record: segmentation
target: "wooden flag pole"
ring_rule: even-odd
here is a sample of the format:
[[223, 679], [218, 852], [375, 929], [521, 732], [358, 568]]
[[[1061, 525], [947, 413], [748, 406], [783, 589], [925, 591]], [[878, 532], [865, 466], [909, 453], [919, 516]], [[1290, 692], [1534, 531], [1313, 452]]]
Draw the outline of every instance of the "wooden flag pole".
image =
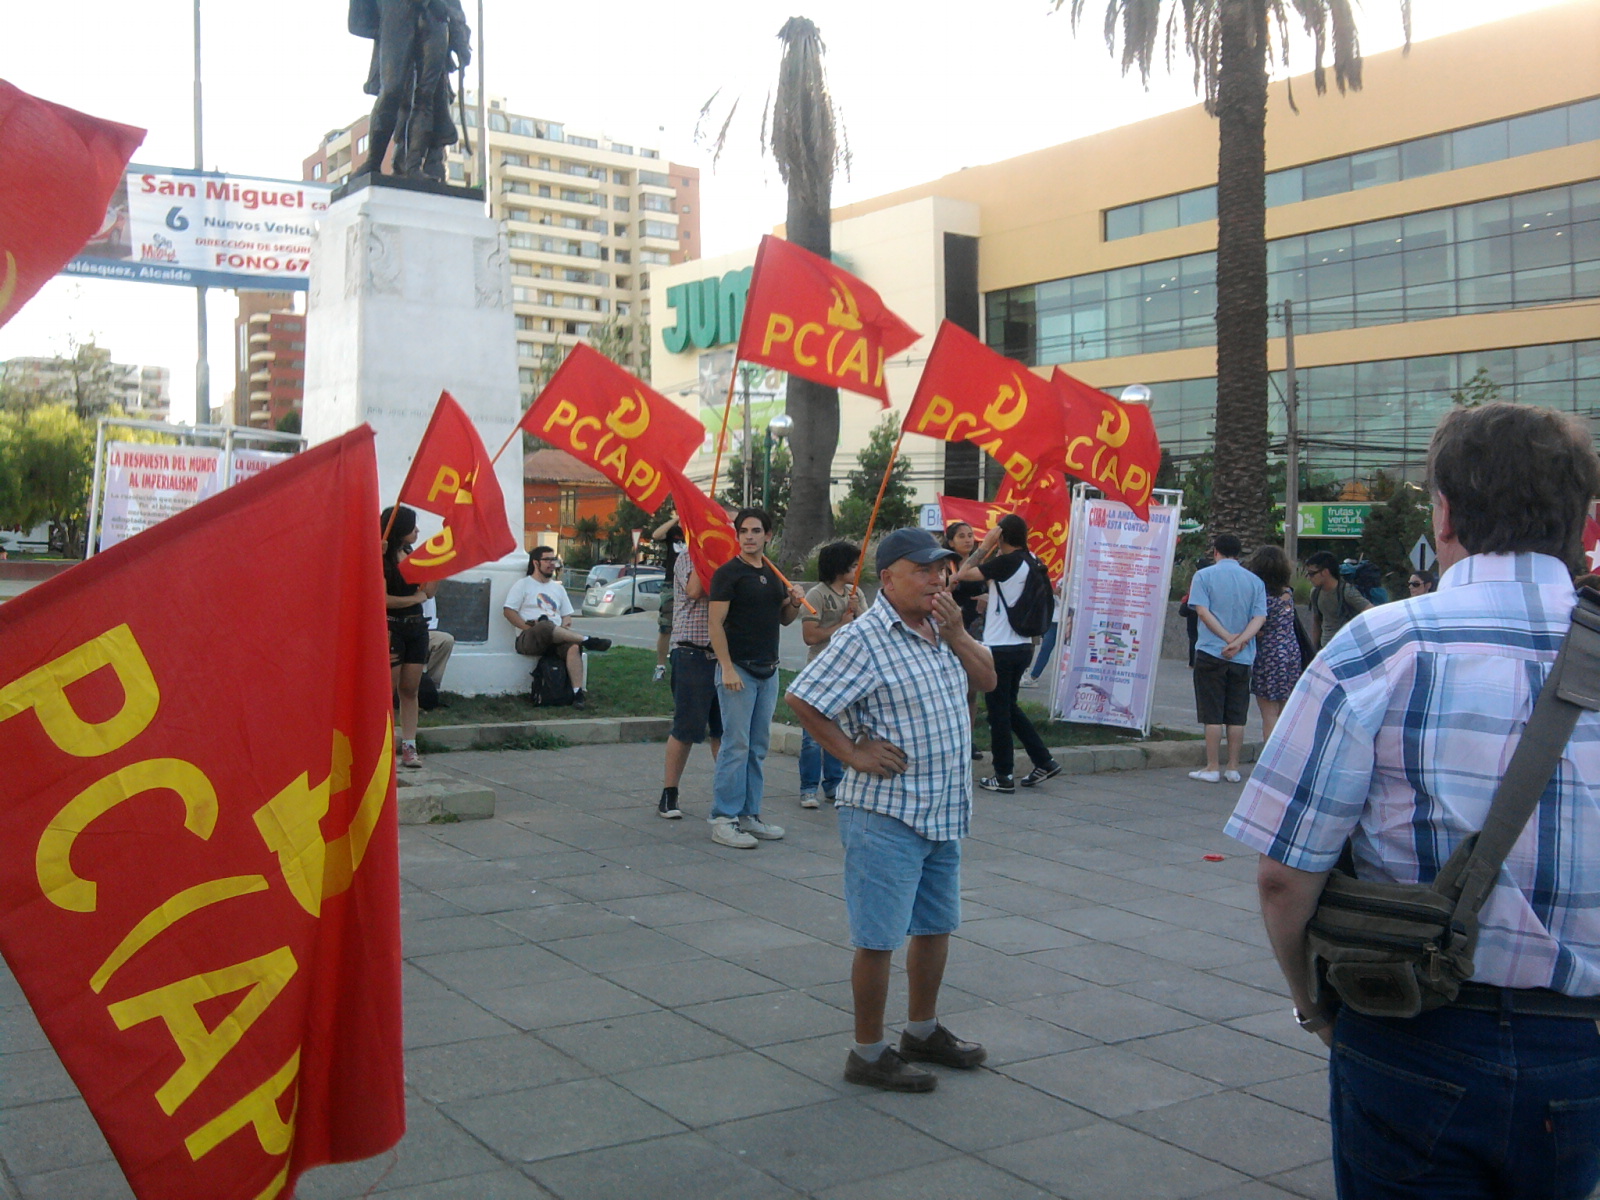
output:
[[871, 537], [890, 475], [898, 457], [898, 453], [905, 430], [902, 424], [884, 472], [862, 543], [861, 552], [851, 587], [852, 598], [857, 591]]
[[491, 458], [490, 465], [493, 466], [521, 430], [520, 419], [519, 422], [505, 440], [500, 447]]
[[[763, 560], [779, 579], [782, 584], [787, 588], [794, 586], [775, 565], [769, 557], [763, 555]], [[802, 604], [812, 615], [817, 615], [817, 609], [802, 597]]]
[[[720, 474], [720, 467], [726, 443], [732, 404], [738, 379], [739, 360], [735, 358], [731, 372], [718, 440], [713, 473], [707, 494], [712, 501], [716, 503], [716, 489]], [[746, 461], [748, 462], [749, 447], [745, 447]]]

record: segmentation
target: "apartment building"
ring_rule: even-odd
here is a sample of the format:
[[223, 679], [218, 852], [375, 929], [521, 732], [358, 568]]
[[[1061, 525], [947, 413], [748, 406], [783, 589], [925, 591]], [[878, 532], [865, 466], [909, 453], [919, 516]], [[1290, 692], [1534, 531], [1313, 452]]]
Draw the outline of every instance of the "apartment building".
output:
[[110, 351], [89, 343], [79, 348], [73, 357], [17, 357], [0, 364], [0, 379], [7, 389], [29, 398], [49, 403], [70, 403], [85, 417], [104, 416], [113, 405], [128, 416], [142, 420], [165, 421], [170, 414], [171, 372], [167, 367], [113, 362]]
[[232, 424], [276, 431], [291, 414], [298, 416], [303, 407], [305, 367], [305, 314], [294, 311], [294, 293], [274, 292], [239, 292], [239, 314], [234, 323], [235, 376]]

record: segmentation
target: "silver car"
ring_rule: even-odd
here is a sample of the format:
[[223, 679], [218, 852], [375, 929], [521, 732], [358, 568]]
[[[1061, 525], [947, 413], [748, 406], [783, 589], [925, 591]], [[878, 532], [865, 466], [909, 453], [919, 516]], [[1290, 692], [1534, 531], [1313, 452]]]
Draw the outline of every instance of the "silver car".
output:
[[624, 577], [593, 582], [587, 588], [581, 610], [583, 616], [617, 616], [642, 611], [657, 611], [660, 607], [663, 588], [671, 586], [659, 569], [643, 568], [637, 574], [631, 573]]

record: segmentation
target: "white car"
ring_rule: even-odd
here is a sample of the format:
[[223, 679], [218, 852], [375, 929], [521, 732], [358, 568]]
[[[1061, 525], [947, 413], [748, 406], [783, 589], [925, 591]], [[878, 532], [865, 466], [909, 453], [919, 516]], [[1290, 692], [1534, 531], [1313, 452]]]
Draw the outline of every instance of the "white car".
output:
[[607, 581], [603, 580], [591, 583], [587, 588], [581, 610], [583, 616], [615, 616], [647, 610], [659, 611], [663, 589], [671, 586], [660, 569], [644, 568], [637, 573]]

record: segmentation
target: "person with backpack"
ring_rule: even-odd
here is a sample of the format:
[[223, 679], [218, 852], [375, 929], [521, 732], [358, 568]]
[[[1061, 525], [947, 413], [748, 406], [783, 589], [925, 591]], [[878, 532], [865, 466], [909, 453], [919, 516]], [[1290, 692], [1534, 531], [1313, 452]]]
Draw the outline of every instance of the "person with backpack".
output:
[[1313, 587], [1310, 603], [1313, 616], [1312, 636], [1319, 650], [1326, 647], [1335, 635], [1357, 614], [1373, 607], [1373, 603], [1356, 586], [1341, 575], [1338, 561], [1332, 552], [1318, 550], [1305, 560], [1305, 571]]
[[[1240, 782], [1240, 757], [1249, 708], [1251, 666], [1255, 659], [1255, 636], [1267, 619], [1267, 595], [1262, 579], [1239, 564], [1242, 543], [1236, 535], [1224, 533], [1213, 538], [1214, 565], [1198, 571], [1191, 582], [1190, 601], [1202, 626], [1197, 640], [1193, 680], [1198, 721], [1205, 727], [1206, 767], [1190, 772], [1190, 778], [1207, 783]], [[1225, 771], [1220, 764], [1221, 741], [1225, 729], [1228, 741], [1228, 759]]]
[[988, 597], [982, 641], [993, 657], [997, 683], [986, 696], [994, 775], [978, 782], [983, 789], [1004, 794], [1015, 793], [1013, 731], [1033, 762], [1033, 770], [1020, 781], [1023, 787], [1032, 787], [1059, 774], [1062, 770], [1017, 702], [1020, 681], [1032, 662], [1034, 637], [1042, 637], [1049, 628], [1054, 599], [1045, 567], [1026, 549], [1028, 525], [1016, 514], [1003, 515], [956, 574], [957, 581], [987, 581]]

